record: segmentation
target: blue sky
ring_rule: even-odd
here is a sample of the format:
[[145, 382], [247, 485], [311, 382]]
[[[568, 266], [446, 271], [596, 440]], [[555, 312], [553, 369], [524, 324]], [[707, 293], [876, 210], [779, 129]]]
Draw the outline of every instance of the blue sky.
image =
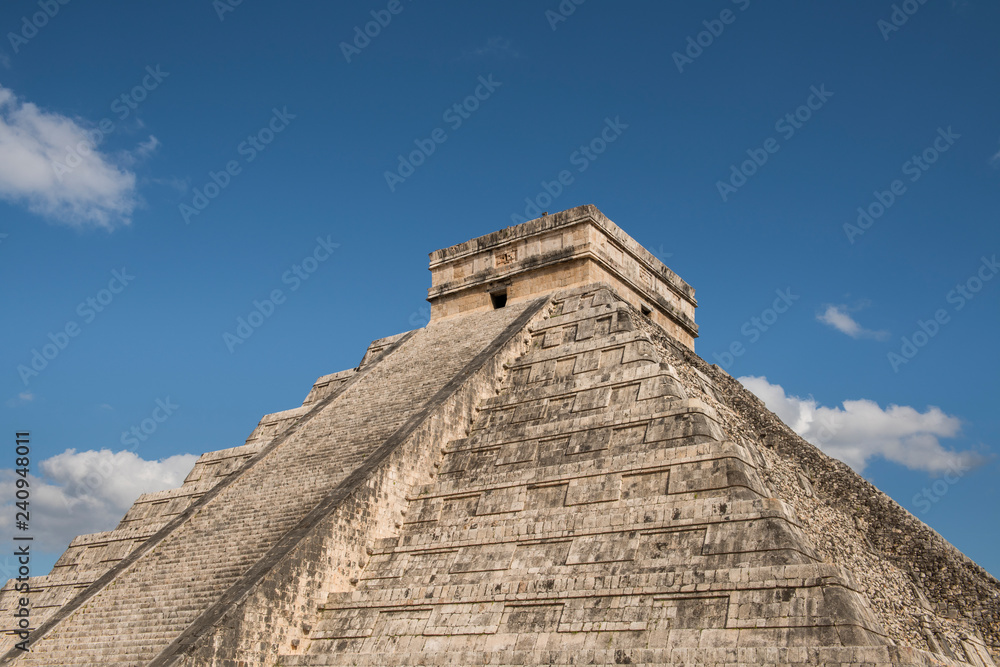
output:
[[[73, 534], [111, 529], [139, 492], [179, 485], [198, 453], [240, 445], [263, 414], [298, 406], [317, 376], [356, 366], [369, 341], [426, 323], [427, 253], [512, 224], [538, 209], [556, 211], [592, 202], [698, 290], [699, 354], [743, 380], [802, 435], [846, 461], [993, 573], [1000, 575], [997, 524], [998, 356], [1000, 129], [997, 34], [1000, 6], [980, 0], [908, 2], [573, 2], [299, 2], [90, 3], [27, 0], [5, 3], [0, 11], [0, 279], [6, 317], [0, 356], [2, 539], [13, 533], [13, 433], [30, 429], [36, 494], [32, 523], [41, 551], [33, 573], [44, 573]], [[240, 331], [240, 317], [260, 325]]]

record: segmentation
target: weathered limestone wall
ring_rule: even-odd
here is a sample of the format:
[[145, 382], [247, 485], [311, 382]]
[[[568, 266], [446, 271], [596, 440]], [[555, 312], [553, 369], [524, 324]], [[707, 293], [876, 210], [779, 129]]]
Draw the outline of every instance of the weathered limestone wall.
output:
[[593, 206], [582, 206], [534, 220], [431, 253], [432, 286], [427, 294], [431, 305], [431, 320], [436, 321], [462, 313], [483, 311], [491, 309], [490, 293], [505, 289], [510, 300], [535, 297], [565, 288], [603, 282], [614, 287], [621, 296], [637, 308], [646, 307], [652, 318], [691, 349], [698, 330], [694, 320], [694, 290]]
[[[30, 578], [29, 583], [31, 593], [33, 630], [43, 624], [56, 611], [86, 589], [209, 491], [243, 467], [272, 440], [308, 411], [310, 406], [335, 392], [356, 373], [356, 368], [320, 377], [314, 384], [302, 407], [264, 415], [247, 439], [245, 445], [206, 453], [200, 456], [181, 487], [142, 495], [138, 498], [114, 530], [78, 536], [74, 539], [48, 575]], [[8, 581], [0, 593], [0, 655], [9, 650], [17, 640], [11, 622], [12, 606], [17, 600], [12, 581]], [[365, 355], [366, 361], [375, 359], [393, 337], [372, 343]]]
[[[321, 515], [291, 536], [299, 541], [283, 555], [274, 558], [266, 575], [247, 585], [242, 597], [224, 601], [231, 606], [218, 620], [196, 623], [193, 630], [198, 632], [176, 663], [168, 661], [166, 654], [152, 664], [200, 667], [211, 665], [271, 665], [279, 653], [298, 654], [309, 648], [308, 636], [316, 621], [316, 611], [331, 593], [352, 591], [380, 540], [397, 534], [406, 517], [406, 499], [416, 487], [434, 479], [443, 446], [468, 435], [476, 406], [497, 393], [506, 366], [523, 353], [530, 341], [523, 327], [541, 314], [539, 302], [521, 313], [516, 307], [492, 317], [519, 315], [510, 328], [457, 375], [407, 427], [413, 430], [394, 434], [383, 448], [374, 454], [324, 501]], [[467, 321], [464, 326], [476, 326], [482, 318]], [[443, 326], [463, 327], [455, 323]]]
[[5, 656], [18, 664], [65, 665], [100, 657], [104, 665], [147, 664], [184, 633], [217, 610], [231, 604], [241, 594], [240, 585], [274, 562], [272, 557], [324, 499], [417, 414], [436, 393], [453, 381], [459, 371], [491, 343], [524, 308], [512, 308], [468, 317], [462, 326], [429, 327], [401, 338], [364, 364], [340, 389], [293, 418], [290, 428], [280, 434], [244, 469], [200, 499], [92, 586], [87, 598], [63, 607], [33, 638], [32, 653]]
[[[317, 379], [303, 403], [303, 407], [308, 407], [321, 400], [331, 395], [345, 384], [357, 373], [357, 369], [349, 369], [343, 371], [323, 376]], [[370, 345], [369, 354], [372, 349]]]
[[[140, 495], [115, 530], [77, 536], [47, 575], [29, 579], [33, 630], [46, 621], [53, 613], [87, 588], [212, 488], [245, 463], [261, 448], [259, 443], [202, 454], [180, 488]], [[10, 625], [17, 596], [11, 579], [0, 591], [0, 615], [3, 625], [0, 641], [0, 655], [10, 649], [16, 640]], [[262, 426], [270, 416], [261, 420]]]
[[[642, 272], [649, 287], [641, 293], [634, 291], [626, 291], [618, 296], [638, 311], [644, 306], [651, 310], [647, 317], [687, 347], [693, 349], [694, 340], [688, 328], [680, 326], [679, 322], [693, 322], [694, 308], [690, 303], [683, 301], [679, 303], [662, 293], [662, 283], [651, 279], [648, 273]], [[615, 285], [620, 279], [604, 266], [597, 264], [591, 264], [587, 282]], [[677, 306], [687, 306], [683, 310]]]
[[646, 330], [663, 354], [676, 363], [688, 390], [715, 407], [730, 438], [738, 442], [756, 442], [767, 464], [760, 471], [772, 494], [791, 504], [824, 561], [841, 564], [855, 575], [889, 637], [899, 643], [976, 664], [991, 665], [987, 650], [1000, 657], [1000, 582], [915, 517], [844, 464], [797, 436], [735, 379], [647, 325]]
[[[508, 303], [514, 304], [538, 298], [539, 294], [556, 291], [588, 279], [590, 263], [581, 258], [569, 260], [562, 264], [538, 268], [527, 275], [519, 276], [517, 280], [510, 281], [500, 280], [496, 283], [507, 289]], [[485, 289], [467, 290], [457, 294], [439, 306], [438, 313], [432, 320], [439, 321], [473, 312], [486, 312], [493, 309], [488, 293]]]
[[[114, 531], [76, 538], [50, 576], [36, 579], [34, 620], [44, 622], [28, 655], [8, 653], [0, 664], [257, 667], [334, 665], [841, 664], [993, 667], [1000, 648], [1000, 583], [861, 477], [796, 436], [733, 378], [693, 354], [695, 291], [591, 205], [545, 217], [432, 253], [431, 323], [425, 328], [372, 342], [358, 367], [318, 378], [301, 407], [264, 416], [243, 446], [202, 455], [181, 488], [142, 496]], [[507, 292], [507, 308], [493, 310], [489, 292]], [[0, 614], [11, 606], [10, 584], [0, 592]]]
[[284, 652], [279, 665], [443, 665], [752, 663], [813, 664], [840, 663], [958, 665], [958, 660], [893, 644], [857, 579], [839, 562], [824, 562], [810, 532], [789, 505], [775, 498], [765, 479], [768, 464], [753, 441], [731, 439], [727, 420], [719, 415], [701, 377], [681, 358], [677, 370], [663, 361], [666, 350], [634, 325], [643, 318], [603, 286], [556, 294], [550, 316], [530, 326], [531, 348], [511, 364], [500, 394], [482, 403], [470, 434], [445, 446], [437, 479], [415, 488], [396, 536], [378, 542], [353, 591], [333, 592], [312, 626], [306, 651]]

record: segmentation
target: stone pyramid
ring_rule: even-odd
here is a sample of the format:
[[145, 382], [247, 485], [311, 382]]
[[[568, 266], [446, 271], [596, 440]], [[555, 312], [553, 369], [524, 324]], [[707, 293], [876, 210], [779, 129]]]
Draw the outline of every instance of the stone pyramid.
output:
[[3, 664], [161, 666], [814, 664], [994, 666], [1000, 647], [1000, 582], [855, 473], [796, 436], [735, 380], [693, 354], [695, 291], [596, 209], [585, 205], [431, 253], [431, 321], [426, 327], [373, 342], [356, 368], [319, 378], [301, 407], [265, 416], [244, 445], [202, 455], [181, 488], [140, 497], [115, 530], [76, 538], [48, 576], [32, 579], [30, 653], [16, 649], [12, 613], [17, 597], [9, 581], [0, 595], [6, 629]]

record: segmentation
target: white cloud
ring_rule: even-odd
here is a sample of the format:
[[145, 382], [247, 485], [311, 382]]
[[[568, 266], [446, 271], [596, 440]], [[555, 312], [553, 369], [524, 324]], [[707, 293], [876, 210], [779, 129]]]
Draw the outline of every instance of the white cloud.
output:
[[154, 135], [149, 135], [149, 138], [145, 141], [140, 142], [132, 152], [123, 154], [122, 158], [122, 162], [131, 166], [153, 155], [162, 144]]
[[889, 331], [875, 331], [864, 328], [850, 315], [849, 311], [861, 309], [860, 307], [850, 308], [845, 305], [828, 305], [825, 311], [817, 316], [817, 320], [833, 327], [851, 337], [856, 339], [863, 338], [872, 338], [878, 340], [886, 340], [889, 335]]
[[1000, 151], [999, 151], [991, 157], [991, 163], [995, 166], [1000, 166]]
[[36, 105], [19, 100], [12, 91], [0, 85], [0, 197], [12, 202], [25, 204], [32, 213], [77, 227], [99, 227], [110, 229], [130, 222], [132, 213], [138, 204], [135, 174], [116, 165], [108, 155], [101, 153], [98, 147], [100, 132], [87, 127], [68, 117], [39, 109]]
[[[114, 529], [139, 495], [180, 486], [198, 458], [194, 455], [176, 455], [160, 461], [146, 461], [130, 451], [113, 452], [107, 449], [78, 452], [74, 448], [40, 462], [41, 478], [31, 477], [31, 532], [40, 551], [62, 552], [77, 535]], [[15, 497], [17, 474], [9, 469], [0, 470], [0, 498], [11, 499]], [[14, 510], [10, 500], [3, 508], [0, 518], [0, 529], [7, 534], [13, 533]]]
[[10, 69], [11, 63], [9, 56], [2, 52], [0, 52], [0, 66], [6, 69]]
[[788, 396], [780, 385], [769, 383], [765, 377], [739, 377], [740, 382], [763, 401], [767, 407], [799, 435], [828, 454], [845, 462], [858, 472], [862, 472], [871, 458], [880, 457], [911, 469], [937, 473], [958, 469], [964, 470], [983, 463], [984, 457], [976, 451], [955, 451], [944, 448], [938, 439], [956, 437], [961, 431], [961, 421], [956, 417], [948, 415], [936, 407], [928, 407], [923, 413], [909, 406], [890, 405], [884, 409], [869, 399], [844, 400], [841, 407], [822, 407], [813, 399]]

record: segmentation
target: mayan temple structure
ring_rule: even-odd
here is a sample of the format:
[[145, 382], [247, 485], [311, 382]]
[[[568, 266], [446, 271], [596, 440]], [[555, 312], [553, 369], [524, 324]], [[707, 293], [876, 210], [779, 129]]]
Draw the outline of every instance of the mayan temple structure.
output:
[[695, 291], [593, 206], [581, 206], [430, 253], [429, 325], [375, 341], [354, 368], [319, 377], [301, 406], [264, 416], [244, 444], [202, 455], [181, 488], [141, 496], [113, 531], [77, 537], [48, 576], [32, 579], [30, 653], [14, 648], [16, 596], [9, 581], [0, 596], [5, 631], [2, 665], [317, 667], [335, 665], [970, 665], [994, 667], [1000, 652], [1000, 582], [852, 470], [801, 439], [728, 374], [695, 355]]

